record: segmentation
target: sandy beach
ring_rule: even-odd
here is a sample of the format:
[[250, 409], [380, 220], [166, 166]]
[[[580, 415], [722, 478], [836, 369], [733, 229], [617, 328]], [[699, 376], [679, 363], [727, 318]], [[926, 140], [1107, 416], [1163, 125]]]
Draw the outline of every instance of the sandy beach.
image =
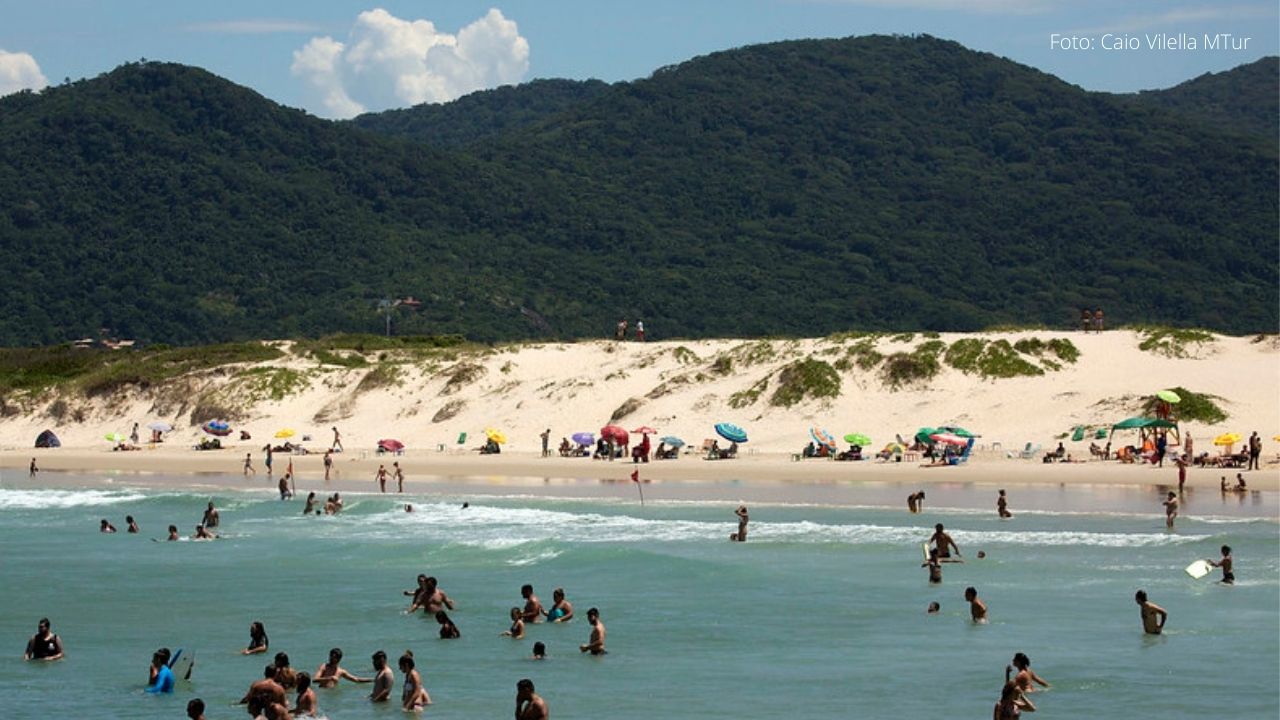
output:
[[[1027, 331], [1008, 333], [834, 337], [796, 340], [720, 340], [623, 343], [529, 344], [459, 350], [426, 358], [379, 355], [369, 367], [333, 367], [293, 353], [268, 363], [217, 368], [101, 397], [87, 398], [70, 388], [18, 399], [22, 411], [0, 419], [0, 468], [24, 473], [33, 456], [43, 470], [178, 475], [201, 473], [239, 474], [246, 451], [262, 474], [264, 444], [286, 427], [310, 454], [276, 457], [277, 477], [291, 458], [301, 479], [322, 478], [321, 454], [338, 426], [346, 451], [333, 457], [343, 483], [371, 480], [378, 465], [400, 461], [412, 485], [434, 477], [492, 482], [497, 478], [577, 478], [628, 481], [633, 463], [539, 456], [539, 433], [550, 428], [552, 454], [562, 438], [614, 422], [630, 430], [646, 424], [695, 446], [714, 436], [713, 424], [725, 420], [743, 426], [751, 437], [736, 460], [708, 461], [695, 453], [639, 466], [642, 478], [650, 482], [859, 483], [1125, 484], [1151, 486], [1177, 484], [1177, 469], [1096, 461], [1044, 465], [1039, 458], [1060, 441], [1076, 460], [1088, 460], [1093, 431], [1142, 412], [1142, 404], [1160, 388], [1180, 387], [1215, 398], [1228, 417], [1217, 424], [1182, 422], [1181, 430], [1195, 439], [1195, 453], [1220, 453], [1211, 440], [1222, 433], [1258, 433], [1264, 440], [1263, 469], [1245, 474], [1251, 489], [1280, 491], [1275, 435], [1280, 429], [1280, 347], [1275, 336], [1248, 338], [1220, 336], [1166, 354], [1140, 348], [1144, 335], [1126, 330], [1094, 334]], [[913, 352], [928, 343], [1047, 341], [1066, 338], [1079, 352], [1075, 362], [1025, 355], [1043, 374], [1001, 379], [963, 372], [944, 363], [933, 378], [894, 387], [881, 370], [839, 360], [869, 349], [884, 356]], [[920, 426], [961, 425], [979, 435], [971, 462], [961, 467], [923, 468], [917, 458], [900, 463], [794, 460], [815, 426], [837, 436], [856, 431], [871, 436], [871, 453], [898, 435], [910, 437]], [[799, 361], [830, 362], [838, 380], [833, 394], [782, 401], [773, 395]], [[200, 411], [211, 404], [224, 409], [234, 430], [222, 450], [198, 451]], [[1189, 468], [1188, 485], [1215, 489], [1223, 475], [1233, 479], [1237, 469]], [[106, 433], [129, 434], [133, 423], [141, 424], [142, 450], [113, 453]], [[508, 437], [502, 455], [477, 454], [487, 428], [499, 429]], [[288, 372], [289, 391], [274, 397], [262, 393], [262, 378]], [[161, 420], [174, 426], [161, 445], [146, 444], [148, 424]], [[56, 449], [32, 449], [33, 439], [43, 429], [56, 431], [64, 446]], [[376, 443], [392, 437], [407, 445], [402, 456], [376, 455]], [[1007, 457], [1028, 444], [1042, 448], [1030, 460]], [[1078, 424], [1091, 428], [1085, 440], [1072, 442], [1070, 432]], [[1136, 442], [1136, 432], [1118, 433], [1115, 446]], [[375, 384], [367, 378], [379, 370], [390, 380]], [[237, 440], [239, 430], [250, 431], [252, 440]]]

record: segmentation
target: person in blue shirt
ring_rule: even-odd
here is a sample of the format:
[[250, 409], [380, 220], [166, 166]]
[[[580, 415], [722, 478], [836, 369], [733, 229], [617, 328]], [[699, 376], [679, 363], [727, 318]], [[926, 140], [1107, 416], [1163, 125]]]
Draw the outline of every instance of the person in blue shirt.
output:
[[150, 684], [144, 689], [148, 693], [170, 693], [174, 692], [175, 678], [168, 664], [170, 653], [167, 648], [161, 648], [153, 654], [150, 671]]

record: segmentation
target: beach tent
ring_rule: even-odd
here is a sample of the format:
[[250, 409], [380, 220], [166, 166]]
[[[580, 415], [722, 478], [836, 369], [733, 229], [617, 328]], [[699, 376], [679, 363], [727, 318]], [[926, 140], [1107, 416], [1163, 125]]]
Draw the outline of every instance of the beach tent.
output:
[[46, 429], [37, 436], [34, 447], [39, 448], [56, 448], [61, 446], [60, 440], [57, 437], [51, 430]]
[[1179, 444], [1178, 426], [1175, 422], [1159, 418], [1136, 416], [1121, 421], [1112, 426], [1111, 436], [1112, 438], [1117, 430], [1139, 430], [1140, 447], [1150, 436], [1154, 436], [1158, 430], [1166, 430], [1168, 434], [1168, 444], [1173, 445]]

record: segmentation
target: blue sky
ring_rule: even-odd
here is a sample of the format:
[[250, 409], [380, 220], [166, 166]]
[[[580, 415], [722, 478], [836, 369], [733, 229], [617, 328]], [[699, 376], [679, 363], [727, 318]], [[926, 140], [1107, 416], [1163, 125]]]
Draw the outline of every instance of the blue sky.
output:
[[[544, 77], [595, 78], [611, 81], [643, 78], [657, 68], [703, 54], [747, 44], [788, 39], [890, 33], [928, 33], [1031, 65], [1088, 89], [1120, 91], [1167, 87], [1205, 72], [1223, 70], [1278, 52], [1280, 9], [1274, 0], [1133, 0], [1126, 2], [1091, 0], [649, 0], [642, 2], [566, 0], [388, 0], [380, 3], [339, 0], [227, 0], [199, 3], [182, 0], [0, 0], [0, 93], [93, 76], [140, 57], [196, 65], [253, 89], [278, 102], [328, 117], [451, 98], [486, 87]], [[1197, 48], [1149, 49], [1147, 35], [1185, 33], [1196, 40]], [[1243, 49], [1205, 49], [1202, 36], [1221, 33], [1250, 38]], [[1138, 48], [1102, 49], [1109, 36], [1112, 45], [1129, 38]]]

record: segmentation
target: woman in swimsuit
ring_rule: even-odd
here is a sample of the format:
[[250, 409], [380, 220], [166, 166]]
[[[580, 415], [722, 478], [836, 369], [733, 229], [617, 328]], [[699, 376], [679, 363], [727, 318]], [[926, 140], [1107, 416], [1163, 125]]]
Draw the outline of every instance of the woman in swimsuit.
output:
[[251, 639], [249, 645], [242, 652], [243, 655], [259, 654], [267, 652], [269, 645], [269, 639], [265, 631], [264, 625], [258, 621], [254, 621], [250, 627], [250, 633]]
[[514, 640], [518, 640], [524, 638], [525, 625], [520, 608], [514, 606], [510, 611], [510, 616], [512, 623], [508, 631], [504, 631], [501, 635], [510, 637]]
[[402, 706], [405, 711], [414, 712], [421, 712], [425, 705], [432, 704], [427, 691], [422, 687], [420, 674], [415, 668], [415, 663], [411, 652], [407, 651], [399, 659], [399, 667], [404, 675], [404, 680], [402, 688]]

